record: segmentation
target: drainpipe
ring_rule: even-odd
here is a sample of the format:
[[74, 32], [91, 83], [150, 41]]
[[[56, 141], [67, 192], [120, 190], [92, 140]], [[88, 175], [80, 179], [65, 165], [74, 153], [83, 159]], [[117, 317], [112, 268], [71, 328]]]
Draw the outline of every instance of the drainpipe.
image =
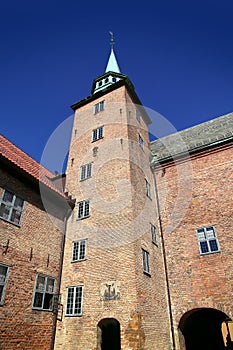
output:
[[160, 202], [159, 201], [158, 188], [155, 173], [155, 167], [153, 164], [151, 167], [153, 175], [155, 187], [155, 194], [157, 206], [158, 214], [159, 230], [160, 228], [161, 238], [162, 247], [164, 266], [167, 292], [168, 304], [169, 312], [170, 326], [172, 338], [172, 350], [176, 350], [175, 340], [174, 329], [173, 318], [172, 313], [171, 298], [169, 284], [167, 263], [165, 246], [163, 230], [161, 218]]
[[[72, 210], [68, 210], [68, 211], [65, 217], [64, 218], [64, 225], [62, 235], [61, 250], [59, 266], [58, 286], [57, 289], [58, 296], [60, 295], [61, 281], [63, 264], [64, 256], [64, 252], [66, 237], [67, 220]], [[53, 350], [54, 348], [56, 332], [57, 318], [57, 311], [55, 311], [53, 317], [53, 322], [52, 335], [50, 345], [50, 350]]]

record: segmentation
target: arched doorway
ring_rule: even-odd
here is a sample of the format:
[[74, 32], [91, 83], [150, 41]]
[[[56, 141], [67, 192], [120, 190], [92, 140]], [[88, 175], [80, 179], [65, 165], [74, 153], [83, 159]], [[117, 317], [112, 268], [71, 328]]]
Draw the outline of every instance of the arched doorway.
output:
[[190, 311], [183, 315], [181, 319], [179, 324], [179, 328], [184, 337], [185, 341], [185, 350], [216, 350], [233, 349], [230, 347], [225, 347], [224, 342], [222, 331], [222, 323], [229, 319], [226, 314], [218, 310], [209, 308], [202, 308], [200, 309], [194, 309]]
[[112, 318], [106, 318], [101, 320], [98, 324], [97, 337], [97, 349], [100, 350], [119, 350], [121, 349], [120, 338], [120, 324], [116, 319]]

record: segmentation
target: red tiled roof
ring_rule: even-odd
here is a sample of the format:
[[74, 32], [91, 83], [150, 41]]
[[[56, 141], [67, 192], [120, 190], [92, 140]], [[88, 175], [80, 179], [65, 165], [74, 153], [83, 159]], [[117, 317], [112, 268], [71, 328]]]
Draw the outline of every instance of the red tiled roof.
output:
[[56, 187], [51, 180], [54, 176], [54, 174], [44, 167], [23, 151], [7, 139], [2, 135], [0, 133], [0, 155], [7, 159], [9, 161], [14, 164], [25, 172], [33, 177], [37, 181], [42, 183], [63, 197], [69, 200], [70, 198]]

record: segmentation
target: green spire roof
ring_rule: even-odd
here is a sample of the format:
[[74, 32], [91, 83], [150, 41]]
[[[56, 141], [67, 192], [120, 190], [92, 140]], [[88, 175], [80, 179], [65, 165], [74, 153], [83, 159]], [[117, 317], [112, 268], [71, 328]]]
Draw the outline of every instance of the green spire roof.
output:
[[112, 71], [112, 72], [121, 73], [119, 67], [119, 66], [116, 59], [113, 47], [112, 45], [111, 51], [107, 65], [105, 72], [106, 73]]

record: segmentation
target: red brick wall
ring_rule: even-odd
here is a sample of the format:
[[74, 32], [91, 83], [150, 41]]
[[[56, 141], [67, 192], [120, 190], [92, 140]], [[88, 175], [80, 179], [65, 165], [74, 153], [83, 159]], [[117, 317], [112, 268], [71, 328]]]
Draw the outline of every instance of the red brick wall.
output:
[[[233, 221], [231, 208], [233, 204], [232, 195], [232, 148], [227, 145], [218, 148], [214, 148], [198, 154], [183, 161], [164, 165], [162, 170], [156, 171], [156, 176], [161, 204], [162, 225], [164, 236], [173, 317], [178, 349], [178, 330], [179, 322], [183, 314], [191, 309], [204, 307], [217, 309], [226, 313], [229, 317], [233, 317], [232, 308], [233, 267], [232, 256], [233, 252], [232, 243], [232, 233]], [[215, 225], [221, 252], [205, 255], [200, 255], [196, 236], [195, 229]]]
[[[129, 94], [123, 86], [95, 100], [77, 110], [75, 114], [71, 144], [68, 162], [66, 189], [78, 200], [90, 199], [91, 212], [89, 218], [77, 222], [77, 205], [68, 223], [62, 280], [62, 301], [65, 309], [66, 299], [66, 286], [84, 285], [83, 314], [79, 317], [72, 317], [64, 316], [62, 321], [58, 323], [56, 337], [55, 350], [80, 348], [88, 350], [97, 348], [97, 325], [102, 318], [114, 318], [119, 321], [121, 332], [121, 350], [138, 349], [144, 350], [159, 349], [168, 349], [170, 343], [163, 261], [162, 256], [160, 239], [158, 234], [158, 247], [151, 243], [150, 222], [157, 226], [156, 208], [153, 181], [153, 176], [150, 170], [147, 126], [143, 120], [139, 123], [136, 119], [135, 107]], [[87, 257], [85, 261], [71, 263], [72, 253], [72, 241], [87, 238]], [[102, 285], [109, 281], [115, 281], [120, 287], [120, 299], [103, 301], [100, 296]], [[142, 248], [147, 249], [150, 254], [151, 262], [151, 277], [144, 275], [142, 267]], [[93, 161], [93, 173], [90, 179], [79, 182], [80, 166]], [[92, 143], [91, 138], [92, 129], [96, 128], [104, 124], [104, 138]], [[105, 110], [95, 115], [93, 113], [94, 104], [105, 99]], [[152, 200], [146, 196], [145, 178], [151, 183]], [[139, 146], [138, 133], [144, 138], [144, 150]], [[98, 147], [97, 154], [92, 153], [94, 147]]]
[[[11, 190], [26, 199], [26, 201], [21, 228], [10, 223], [0, 219], [0, 262], [10, 266], [10, 270], [3, 304], [0, 308], [0, 349], [50, 349], [54, 313], [45, 311], [37, 311], [32, 309], [32, 304], [35, 282], [37, 273], [41, 273], [53, 277], [58, 281], [62, 234], [54, 225], [43, 208], [38, 190], [33, 189], [30, 185], [13, 176], [5, 170], [1, 170], [0, 175], [0, 197], [4, 188]], [[9, 238], [9, 247], [6, 253], [4, 254], [6, 243]], [[31, 261], [30, 260], [31, 247], [33, 249], [33, 253]], [[49, 255], [49, 263], [47, 267], [48, 253]]]

